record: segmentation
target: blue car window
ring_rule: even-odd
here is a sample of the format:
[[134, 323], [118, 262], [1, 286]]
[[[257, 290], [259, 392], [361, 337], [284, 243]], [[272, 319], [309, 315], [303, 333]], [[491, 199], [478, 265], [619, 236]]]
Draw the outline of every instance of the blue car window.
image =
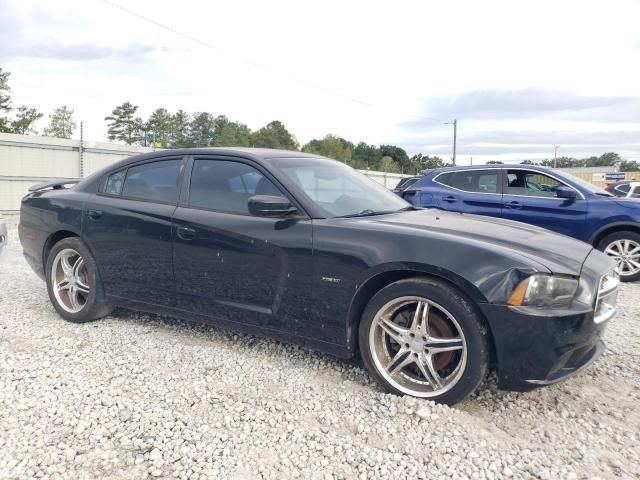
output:
[[524, 170], [508, 170], [507, 175], [507, 189], [505, 193], [512, 195], [547, 197], [556, 197], [556, 188], [565, 185], [561, 182], [540, 172]]
[[442, 184], [467, 192], [474, 193], [498, 193], [498, 186], [499, 170], [469, 170], [465, 171], [445, 173], [437, 177], [437, 181]]

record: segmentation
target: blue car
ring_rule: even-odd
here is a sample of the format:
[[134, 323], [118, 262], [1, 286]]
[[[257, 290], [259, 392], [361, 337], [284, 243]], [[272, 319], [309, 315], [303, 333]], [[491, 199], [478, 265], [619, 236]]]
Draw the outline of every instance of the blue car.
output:
[[443, 168], [424, 171], [424, 176], [405, 191], [404, 198], [415, 206], [465, 213], [492, 216], [535, 225], [585, 241], [616, 259], [621, 279], [625, 281], [633, 281], [640, 278], [640, 199], [615, 197], [606, 191], [568, 173], [537, 166], [522, 165], [485, 165]]

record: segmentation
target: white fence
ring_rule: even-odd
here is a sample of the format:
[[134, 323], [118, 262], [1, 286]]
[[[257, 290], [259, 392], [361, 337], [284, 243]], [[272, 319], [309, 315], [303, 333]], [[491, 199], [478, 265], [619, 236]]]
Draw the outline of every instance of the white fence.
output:
[[[153, 150], [154, 149], [134, 146], [95, 142], [89, 142], [71, 139], [70, 140], [36, 136], [8, 134], [0, 134], [0, 212], [7, 214], [18, 213], [21, 199], [26, 193], [28, 188], [33, 184], [51, 179], [79, 178], [91, 173], [119, 159]], [[364, 171], [366, 175], [388, 188], [393, 188], [405, 175], [391, 173]]]

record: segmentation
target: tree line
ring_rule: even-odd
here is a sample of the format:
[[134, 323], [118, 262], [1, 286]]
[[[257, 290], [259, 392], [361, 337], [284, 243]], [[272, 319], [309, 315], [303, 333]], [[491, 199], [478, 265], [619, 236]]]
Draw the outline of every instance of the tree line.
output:
[[25, 135], [33, 134], [34, 135], [43, 134], [41, 135], [62, 138], [70, 138], [76, 128], [76, 123], [73, 117], [74, 111], [65, 106], [55, 108], [51, 115], [49, 115], [49, 124], [40, 133], [35, 127], [36, 122], [45, 115], [35, 107], [24, 105], [20, 106], [15, 109], [15, 114], [13, 118], [7, 115], [14, 110], [11, 104], [10, 89], [8, 81], [11, 74], [0, 68], [0, 133], [13, 133]]
[[[618, 153], [612, 152], [608, 152], [598, 156], [592, 156], [580, 159], [566, 156], [559, 157], [555, 159], [545, 159], [540, 161], [526, 160], [520, 162], [521, 164], [538, 165], [551, 168], [579, 168], [602, 167], [616, 167], [620, 172], [640, 171], [640, 164], [636, 161], [624, 160]], [[499, 161], [488, 161], [487, 164], [502, 164], [505, 162]]]
[[275, 120], [254, 132], [245, 124], [231, 120], [224, 115], [215, 116], [208, 112], [197, 112], [192, 115], [182, 110], [173, 113], [164, 108], [156, 108], [148, 118], [144, 119], [137, 114], [138, 106], [127, 101], [114, 108], [110, 115], [104, 118], [108, 123], [108, 139], [143, 146], [154, 146], [162, 148], [205, 147], [211, 146], [222, 147], [240, 146], [245, 147], [272, 148], [301, 151], [330, 157], [348, 164], [355, 168], [415, 174], [424, 169], [445, 166], [445, 161], [438, 157], [419, 154], [410, 157], [404, 149], [393, 145], [372, 145], [362, 142], [355, 144], [343, 138], [329, 134], [319, 139], [314, 139], [301, 146], [281, 121]]
[[[212, 146], [227, 147], [251, 147], [299, 150], [335, 159], [359, 169], [368, 169], [393, 173], [418, 174], [421, 170], [448, 166], [449, 162], [437, 156], [424, 155], [420, 153], [410, 156], [403, 148], [393, 145], [375, 145], [364, 142], [354, 143], [336, 135], [329, 134], [301, 145], [281, 121], [275, 120], [254, 131], [245, 124], [231, 120], [224, 115], [215, 116], [208, 112], [197, 112], [190, 114], [182, 110], [170, 112], [165, 108], [157, 108], [144, 120], [138, 113], [138, 106], [126, 101], [113, 109], [110, 115], [104, 117], [107, 124], [107, 135], [110, 141], [120, 141], [130, 145], [151, 146], [162, 148], [206, 147]], [[0, 132], [24, 134], [40, 134], [34, 125], [45, 115], [35, 107], [24, 105], [17, 108], [13, 118], [6, 115], [12, 110], [8, 81], [10, 73], [0, 69]], [[610, 152], [581, 159], [563, 156], [554, 161], [558, 168], [575, 167], [616, 166], [621, 171], [640, 171], [639, 162], [624, 160], [617, 153]], [[77, 126], [72, 111], [66, 106], [60, 106], [49, 117], [49, 125], [42, 131], [42, 135], [70, 139]], [[538, 164], [548, 167], [554, 167], [553, 158], [540, 161], [524, 160], [521, 164]], [[486, 163], [503, 163], [500, 161], [490, 161]]]

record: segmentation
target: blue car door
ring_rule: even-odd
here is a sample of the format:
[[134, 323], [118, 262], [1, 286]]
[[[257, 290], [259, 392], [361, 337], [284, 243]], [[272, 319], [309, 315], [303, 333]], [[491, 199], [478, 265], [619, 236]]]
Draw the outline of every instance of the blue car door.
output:
[[474, 169], [445, 172], [434, 178], [434, 182], [439, 183], [441, 187], [436, 195], [437, 207], [442, 210], [500, 217], [502, 208], [501, 169], [495, 168], [487, 169]]
[[572, 187], [547, 174], [524, 168], [505, 169], [503, 176], [504, 180], [503, 210], [502, 217], [535, 225], [580, 239], [584, 233], [588, 202], [579, 191], [575, 199], [558, 198], [554, 190], [560, 186]]

